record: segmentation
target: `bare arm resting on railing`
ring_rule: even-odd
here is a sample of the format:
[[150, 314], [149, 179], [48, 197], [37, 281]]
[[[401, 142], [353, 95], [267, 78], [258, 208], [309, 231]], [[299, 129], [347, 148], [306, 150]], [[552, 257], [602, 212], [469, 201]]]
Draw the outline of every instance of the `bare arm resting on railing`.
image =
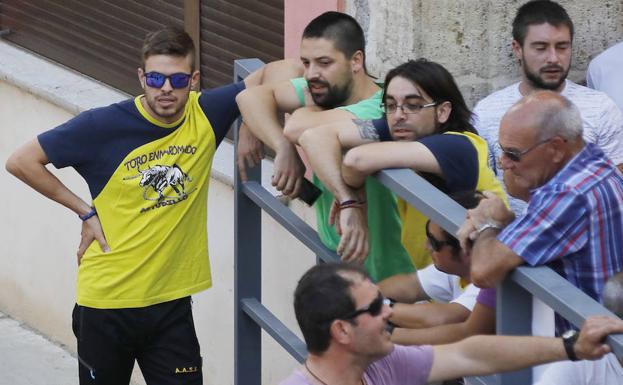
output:
[[[318, 126], [303, 132], [298, 138], [298, 142], [308, 155], [309, 162], [316, 175], [332, 192], [337, 202], [354, 201], [366, 201], [365, 189], [356, 190], [345, 184], [340, 171], [343, 149], [369, 142], [378, 139], [378, 135], [374, 136], [359, 129], [354, 124], [347, 124], [353, 120], [341, 120]], [[367, 222], [364, 207], [339, 212], [339, 216], [336, 220], [342, 232], [342, 237], [338, 251], [342, 251], [342, 255], [345, 260], [352, 259], [361, 259], [368, 255], [368, 241]], [[330, 111], [332, 116], [339, 114], [348, 117], [351, 113], [341, 110]], [[308, 113], [304, 108], [294, 113], [291, 120], [297, 119], [299, 115]], [[290, 120], [286, 125], [290, 124]]]
[[[272, 84], [296, 77], [301, 76], [303, 69], [298, 60], [282, 60], [267, 64], [255, 73], [249, 75], [245, 80], [247, 87], [257, 86], [261, 84]], [[264, 144], [252, 134], [244, 122], [239, 129], [237, 154], [238, 158], [237, 160], [242, 180], [247, 180], [246, 171], [246, 166], [250, 167], [254, 167], [259, 164], [264, 156]]]
[[263, 75], [260, 82], [240, 93], [236, 99], [238, 103], [244, 123], [239, 133], [238, 154], [238, 166], [242, 179], [246, 181], [246, 171], [245, 162], [251, 166], [258, 164], [260, 141], [265, 143], [276, 152], [275, 163], [275, 171], [272, 182], [279, 191], [296, 196], [300, 187], [301, 179], [304, 172], [304, 167], [293, 145], [284, 137], [283, 133], [280, 113], [292, 111], [300, 106], [297, 95], [288, 79], [300, 76], [304, 70], [299, 61], [285, 60], [267, 64], [263, 70]]
[[380, 170], [387, 168], [409, 168], [419, 172], [426, 172], [437, 175], [443, 176], [441, 168], [432, 152], [424, 145], [418, 142], [383, 142], [381, 143], [373, 143], [354, 148], [346, 153], [342, 167], [342, 174], [347, 184], [355, 188], [363, 184], [366, 177]]
[[[569, 359], [560, 338], [537, 337], [485, 336], [474, 336], [457, 343], [448, 345], [434, 346], [434, 360], [428, 381], [436, 381], [466, 376], [484, 375], [520, 369], [549, 362]], [[610, 347], [602, 342], [608, 334], [623, 333], [623, 320], [600, 316], [595, 316], [587, 319], [573, 348], [576, 356], [580, 359], [586, 359], [595, 360], [610, 352]]]

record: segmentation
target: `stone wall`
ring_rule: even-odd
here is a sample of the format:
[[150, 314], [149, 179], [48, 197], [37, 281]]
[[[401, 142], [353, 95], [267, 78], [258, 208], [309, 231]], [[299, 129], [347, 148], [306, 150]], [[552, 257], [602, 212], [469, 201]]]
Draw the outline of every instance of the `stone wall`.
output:
[[[508, 0], [348, 0], [346, 4], [346, 12], [357, 18], [366, 32], [368, 66], [372, 74], [381, 77], [394, 66], [412, 58], [425, 57], [443, 64], [455, 77], [469, 105], [473, 106], [480, 98], [519, 79], [519, 71], [511, 49], [511, 23], [518, 7], [526, 1]], [[574, 42], [572, 67], [569, 78], [577, 82], [584, 82], [585, 71], [590, 59], [608, 47], [623, 39], [623, 0], [559, 0], [560, 4], [566, 8], [574, 23], [576, 31]]]

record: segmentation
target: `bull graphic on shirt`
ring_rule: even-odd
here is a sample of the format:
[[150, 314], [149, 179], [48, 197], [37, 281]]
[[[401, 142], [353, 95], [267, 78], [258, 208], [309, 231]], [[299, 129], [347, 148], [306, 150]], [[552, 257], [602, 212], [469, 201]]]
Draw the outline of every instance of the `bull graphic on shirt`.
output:
[[[147, 200], [160, 201], [165, 198], [185, 198], [187, 194], [185, 190], [185, 182], [190, 182], [191, 178], [176, 164], [172, 166], [162, 165], [157, 165], [150, 167], [145, 170], [138, 169], [139, 175], [123, 178], [130, 179], [141, 178], [139, 186], [144, 187], [143, 197]], [[165, 196], [164, 192], [168, 185], [176, 192], [177, 196]], [[148, 192], [152, 188], [158, 195], [157, 199], [148, 197]]]

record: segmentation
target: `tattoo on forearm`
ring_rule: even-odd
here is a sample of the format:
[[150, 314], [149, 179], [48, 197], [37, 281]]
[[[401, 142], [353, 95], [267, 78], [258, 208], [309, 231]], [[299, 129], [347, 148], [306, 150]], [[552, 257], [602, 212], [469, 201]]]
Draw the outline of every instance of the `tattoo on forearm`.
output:
[[371, 120], [353, 119], [353, 122], [357, 127], [359, 131], [361, 139], [367, 139], [375, 141], [379, 141], [379, 135]]

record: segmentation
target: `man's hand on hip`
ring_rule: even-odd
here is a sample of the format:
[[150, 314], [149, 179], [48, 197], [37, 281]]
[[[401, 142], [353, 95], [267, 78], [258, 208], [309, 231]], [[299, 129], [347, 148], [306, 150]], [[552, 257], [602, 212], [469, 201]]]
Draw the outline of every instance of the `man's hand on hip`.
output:
[[79, 266], [82, 258], [87, 249], [94, 240], [98, 242], [102, 251], [105, 253], [111, 251], [107, 243], [101, 224], [97, 215], [96, 215], [82, 222], [81, 241], [77, 253], [77, 262]]

